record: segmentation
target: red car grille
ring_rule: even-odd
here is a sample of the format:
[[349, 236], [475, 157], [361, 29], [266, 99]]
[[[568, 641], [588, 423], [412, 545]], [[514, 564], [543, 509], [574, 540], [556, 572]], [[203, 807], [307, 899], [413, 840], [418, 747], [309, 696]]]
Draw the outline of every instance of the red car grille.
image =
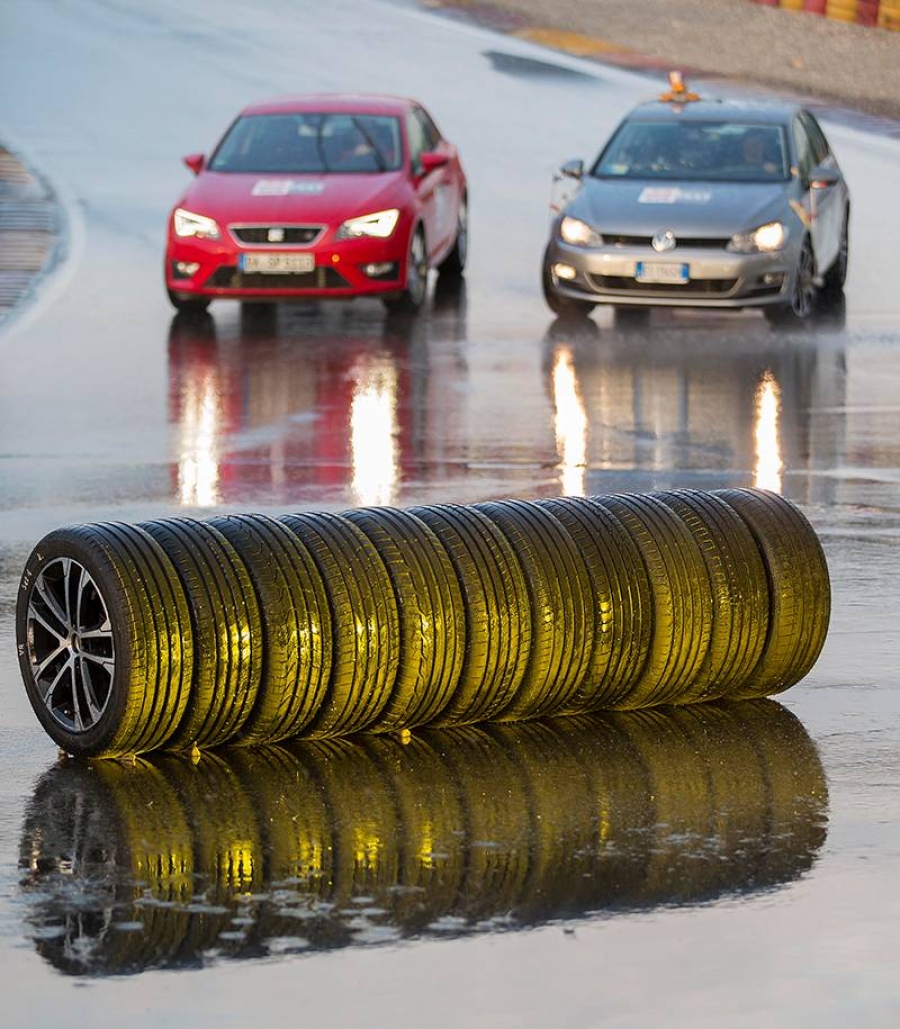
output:
[[[238, 241], [245, 244], [278, 246], [283, 245], [310, 245], [324, 232], [324, 225], [254, 225], [252, 226], [229, 226], [229, 230]], [[275, 232], [276, 238], [272, 239], [269, 234]]]
[[301, 274], [284, 274], [242, 273], [235, 267], [224, 266], [218, 269], [205, 283], [205, 288], [271, 290], [317, 290], [350, 288], [346, 279], [331, 267], [321, 266], [309, 273]]

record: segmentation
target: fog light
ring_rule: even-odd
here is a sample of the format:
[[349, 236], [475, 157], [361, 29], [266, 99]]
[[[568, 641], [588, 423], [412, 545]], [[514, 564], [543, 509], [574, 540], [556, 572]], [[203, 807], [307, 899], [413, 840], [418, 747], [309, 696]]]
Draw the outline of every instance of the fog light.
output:
[[372, 278], [392, 278], [396, 277], [397, 271], [397, 266], [395, 262], [380, 262], [376, 263], [370, 263], [362, 266], [363, 273]]
[[558, 279], [565, 280], [574, 280], [577, 274], [576, 269], [569, 265], [560, 263], [558, 263], [553, 266], [554, 273]]
[[768, 273], [765, 273], [762, 277], [763, 284], [769, 286], [778, 285], [780, 286], [784, 280], [784, 273], [777, 273], [772, 272]]
[[174, 273], [176, 277], [183, 278], [191, 278], [199, 269], [201, 265], [197, 262], [188, 262], [178, 261], [174, 263]]

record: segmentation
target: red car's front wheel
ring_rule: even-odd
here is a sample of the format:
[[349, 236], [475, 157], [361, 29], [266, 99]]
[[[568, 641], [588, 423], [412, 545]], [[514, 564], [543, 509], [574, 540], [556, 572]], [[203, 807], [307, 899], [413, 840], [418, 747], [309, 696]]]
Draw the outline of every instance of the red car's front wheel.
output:
[[392, 312], [412, 313], [418, 311], [424, 303], [427, 291], [429, 270], [427, 252], [424, 234], [421, 227], [417, 227], [412, 233], [406, 263], [406, 286], [400, 294], [384, 299], [385, 306]]

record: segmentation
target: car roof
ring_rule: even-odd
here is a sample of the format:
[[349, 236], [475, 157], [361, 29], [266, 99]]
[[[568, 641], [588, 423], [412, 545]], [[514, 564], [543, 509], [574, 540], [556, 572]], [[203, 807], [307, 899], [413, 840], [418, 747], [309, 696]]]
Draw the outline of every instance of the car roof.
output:
[[321, 93], [280, 97], [254, 103], [241, 110], [242, 115], [319, 112], [326, 113], [345, 113], [402, 116], [412, 107], [421, 106], [411, 99], [378, 94], [354, 94]]
[[686, 102], [675, 102], [658, 99], [640, 104], [627, 116], [626, 121], [660, 122], [665, 120], [716, 121], [726, 120], [738, 122], [786, 125], [790, 123], [793, 116], [801, 111], [802, 107], [796, 103], [776, 101], [742, 101], [719, 99], [704, 99]]

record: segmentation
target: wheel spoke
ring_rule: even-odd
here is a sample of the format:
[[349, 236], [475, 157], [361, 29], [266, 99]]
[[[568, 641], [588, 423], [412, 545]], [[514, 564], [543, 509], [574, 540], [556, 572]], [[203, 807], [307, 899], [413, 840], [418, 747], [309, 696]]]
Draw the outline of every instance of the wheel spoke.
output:
[[83, 661], [88, 655], [82, 653], [80, 665], [81, 679], [84, 694], [91, 720], [91, 725], [96, 724], [102, 713], [102, 708], [97, 699], [93, 684], [89, 667]]
[[38, 666], [34, 668], [34, 675], [36, 680], [40, 678], [57, 657], [67, 649], [67, 642], [63, 639], [59, 645], [44, 658]]
[[29, 617], [35, 620], [44, 628], [59, 640], [65, 640], [68, 636], [67, 632], [61, 632], [51, 624], [41, 612], [36, 608], [32, 602], [29, 606]]
[[61, 668], [44, 694], [44, 701], [47, 707], [52, 709], [52, 702], [55, 691], [61, 680], [64, 674], [72, 669], [72, 659], [70, 657]]
[[[62, 635], [67, 635], [71, 629], [71, 624], [65, 612], [60, 606], [57, 600], [50, 591], [42, 574], [35, 580], [35, 588], [37, 592], [46, 605], [50, 612], [57, 620], [63, 631]], [[54, 635], [60, 635], [60, 634], [54, 631]]]
[[71, 576], [72, 560], [69, 558], [64, 558], [61, 562], [63, 566], [63, 595], [65, 603], [65, 611], [67, 623], [69, 626], [74, 628], [72, 617], [71, 604]]
[[106, 656], [94, 654], [87, 651], [81, 651], [79, 656], [83, 659], [90, 661], [108, 670], [111, 676], [114, 671], [115, 665], [115, 658], [112, 656]]
[[81, 620], [81, 611], [82, 603], [85, 587], [85, 580], [90, 583], [90, 578], [83, 566], [79, 566], [79, 572], [77, 586], [74, 627], [76, 632], [80, 632], [82, 623]]
[[82, 640], [91, 639], [108, 639], [112, 640], [112, 626], [107, 616], [101, 625], [96, 629], [84, 631], [79, 634]]

